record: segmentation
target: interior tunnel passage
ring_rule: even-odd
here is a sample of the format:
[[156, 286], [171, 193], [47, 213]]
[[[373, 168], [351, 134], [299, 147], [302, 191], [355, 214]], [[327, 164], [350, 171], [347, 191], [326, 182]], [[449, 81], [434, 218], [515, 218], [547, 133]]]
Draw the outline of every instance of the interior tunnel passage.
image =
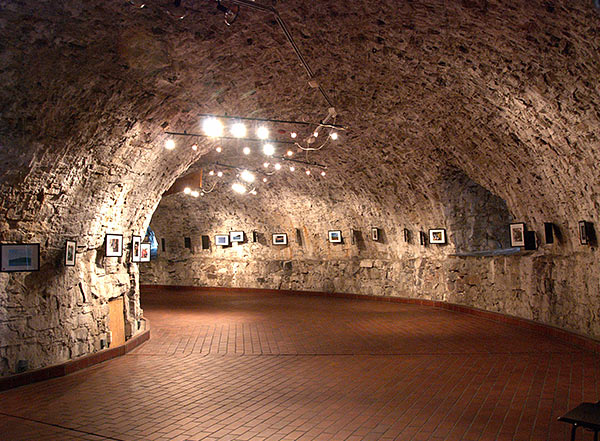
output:
[[425, 306], [288, 294], [176, 291], [162, 289], [142, 292], [143, 307], [152, 324], [153, 339], [129, 354], [66, 377], [0, 393], [0, 431], [4, 439], [29, 441], [53, 439], [183, 440], [565, 440], [569, 429], [555, 418], [582, 400], [593, 400], [599, 390], [598, 356], [532, 331], [468, 315]]

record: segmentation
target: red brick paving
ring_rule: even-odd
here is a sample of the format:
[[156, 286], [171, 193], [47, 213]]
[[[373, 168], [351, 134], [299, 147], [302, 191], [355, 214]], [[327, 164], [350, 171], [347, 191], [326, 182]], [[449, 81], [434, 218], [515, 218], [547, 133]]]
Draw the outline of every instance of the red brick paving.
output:
[[[582, 401], [598, 401], [599, 357], [544, 335], [460, 313], [423, 306], [294, 295], [173, 292], [142, 293], [143, 306], [152, 328], [152, 339], [129, 354], [71, 375], [0, 393], [0, 441], [9, 440], [261, 440], [411, 440], [418, 441], [567, 440], [569, 427], [555, 419]], [[591, 433], [580, 432], [577, 440], [592, 440]]]

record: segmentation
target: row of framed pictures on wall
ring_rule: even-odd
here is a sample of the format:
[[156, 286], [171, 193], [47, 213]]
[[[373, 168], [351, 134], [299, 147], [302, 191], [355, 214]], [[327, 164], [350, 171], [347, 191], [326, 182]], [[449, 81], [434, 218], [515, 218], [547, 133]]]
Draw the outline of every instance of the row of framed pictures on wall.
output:
[[[510, 243], [511, 247], [523, 247], [527, 250], [532, 250], [537, 249], [538, 242], [535, 231], [528, 231], [525, 223], [520, 222], [509, 224], [510, 232]], [[583, 220], [578, 222], [578, 226], [579, 240], [581, 245], [593, 245], [596, 241], [596, 236], [593, 223]], [[554, 235], [561, 235], [558, 226], [552, 223], [544, 223], [544, 235], [546, 244], [550, 244], [554, 243]]]
[[[151, 243], [142, 242], [141, 236], [132, 235], [131, 252], [131, 256], [132, 262], [150, 262], [151, 248]], [[123, 234], [107, 234], [105, 241], [105, 257], [122, 257], [123, 253]]]

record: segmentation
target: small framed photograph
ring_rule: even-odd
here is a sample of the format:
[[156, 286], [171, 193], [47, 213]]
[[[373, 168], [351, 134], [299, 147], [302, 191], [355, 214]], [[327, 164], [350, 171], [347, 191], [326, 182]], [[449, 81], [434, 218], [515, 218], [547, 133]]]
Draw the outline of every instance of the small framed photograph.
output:
[[76, 258], [76, 241], [68, 240], [66, 241], [65, 250], [65, 266], [75, 266]]
[[429, 243], [434, 244], [445, 244], [446, 242], [446, 230], [444, 229], [430, 229], [429, 232]]
[[372, 227], [371, 230], [371, 239], [374, 241], [379, 241], [379, 228], [375, 227]]
[[420, 245], [425, 246], [426, 244], [426, 235], [423, 231], [419, 231], [419, 239]]
[[403, 231], [404, 242], [407, 243], [411, 242], [410, 241], [410, 231], [406, 228], [404, 228]]
[[328, 238], [330, 243], [341, 243], [342, 241], [342, 234], [340, 230], [332, 230], [328, 232]]
[[244, 242], [244, 232], [242, 231], [237, 231], [235, 232], [230, 232], [229, 235], [231, 244], [232, 243], [237, 242], [235, 243], [240, 243]]
[[123, 252], [123, 234], [106, 234], [106, 248], [105, 257], [121, 257]]
[[229, 246], [229, 235], [216, 235], [215, 238], [215, 245], [224, 247]]
[[525, 223], [511, 223], [510, 226], [510, 239], [511, 247], [521, 247], [525, 246]]
[[149, 243], [141, 243], [140, 246], [140, 262], [150, 262], [151, 258], [151, 244]]
[[3, 272], [26, 272], [39, 271], [40, 263], [40, 244], [0, 244], [0, 270]]
[[140, 250], [141, 246], [141, 236], [136, 236], [134, 235], [132, 239], [132, 262], [140, 262], [141, 254]]
[[272, 235], [272, 241], [273, 245], [287, 245], [288, 243], [287, 234], [285, 233], [276, 233]]
[[588, 223], [585, 221], [579, 221], [579, 234], [580, 244], [583, 245], [588, 245], [590, 242], [590, 240], [588, 232]]

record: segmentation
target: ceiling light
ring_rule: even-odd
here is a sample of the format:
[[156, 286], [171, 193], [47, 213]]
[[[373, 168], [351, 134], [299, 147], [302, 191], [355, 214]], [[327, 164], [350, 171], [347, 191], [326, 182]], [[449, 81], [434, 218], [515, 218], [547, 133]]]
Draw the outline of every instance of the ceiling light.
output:
[[294, 166], [290, 166], [290, 171], [293, 172], [295, 171], [295, 167]]
[[267, 178], [263, 178], [263, 182], [266, 183], [268, 181]]
[[293, 156], [293, 151], [289, 150], [288, 152], [287, 150], [287, 156], [289, 156], [289, 157]]
[[280, 170], [281, 168], [281, 164], [277, 163], [274, 165], [274, 167], [276, 170]]
[[322, 175], [324, 177], [326, 174], [325, 170], [324, 172], [323, 170], [321, 173], [321, 177]]
[[338, 138], [338, 134], [335, 132], [334, 132], [330, 134], [331, 139], [333, 140], [337, 140]]
[[245, 155], [249, 155], [251, 153], [251, 149], [248, 147], [244, 147], [243, 152]]
[[203, 124], [203, 129], [206, 135], [210, 137], [218, 137], [222, 136], [223, 132], [223, 125], [218, 119], [214, 118], [207, 118]]
[[217, 174], [218, 177], [222, 177], [223, 176], [223, 172], [221, 171], [220, 170]]
[[192, 148], [195, 152], [196, 150], [197, 152], [198, 146], [197, 144], [193, 144], [192, 147]]
[[305, 174], [306, 173], [308, 175], [312, 174], [311, 173], [310, 170], [306, 170]]
[[291, 138], [295, 138], [294, 139], [297, 137], [297, 133], [296, 132], [292, 132], [291, 134]]
[[259, 139], [267, 139], [269, 136], [269, 131], [266, 127], [262, 126], [258, 128], [256, 133]]
[[197, 191], [192, 191], [191, 194], [191, 196], [197, 198], [199, 196], [199, 192]]
[[210, 176], [214, 176], [215, 173], [214, 170], [211, 170], [209, 173]]
[[241, 179], [249, 183], [251, 183], [255, 181], [255, 175], [249, 171], [247, 170], [243, 170], [240, 176], [241, 178]]
[[265, 144], [263, 147], [263, 153], [266, 155], [270, 156], [274, 154], [275, 152], [275, 147], [271, 144]]
[[252, 190], [250, 193], [250, 194], [255, 195], [257, 194], [256, 190]]
[[184, 192], [185, 194], [189, 194], [191, 193], [191, 189], [189, 187], [185, 187], [187, 188], [184, 188]]
[[243, 194], [246, 192], [246, 187], [243, 185], [239, 183], [234, 183], [232, 186], [232, 190], [236, 192], [236, 193]]
[[175, 141], [172, 139], [167, 139], [165, 143], [165, 148], [168, 150], [173, 150], [175, 147]]
[[266, 168], [270, 167], [269, 166], [269, 164], [270, 163], [267, 162], [263, 163], [263, 166]]
[[318, 131], [315, 131], [313, 134], [313, 135], [316, 139], [319, 135]]
[[235, 123], [231, 128], [231, 132], [234, 137], [238, 138], [242, 138], [246, 136], [246, 126], [242, 123]]
[[222, 150], [221, 146], [218, 146], [216, 149], [217, 152], [220, 153], [222, 152]]

